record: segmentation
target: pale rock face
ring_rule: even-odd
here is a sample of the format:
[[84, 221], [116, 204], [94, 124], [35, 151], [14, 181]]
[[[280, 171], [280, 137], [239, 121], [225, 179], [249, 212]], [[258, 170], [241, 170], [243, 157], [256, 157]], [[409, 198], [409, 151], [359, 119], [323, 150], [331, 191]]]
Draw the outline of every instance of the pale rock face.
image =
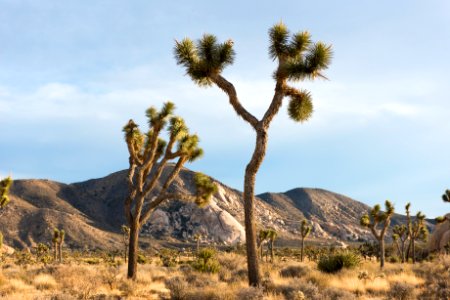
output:
[[[441, 224], [437, 224], [434, 231], [429, 240], [429, 250], [431, 251], [442, 250], [446, 244], [450, 242], [450, 222], [447, 221]], [[450, 219], [450, 213], [445, 216], [448, 219]]]
[[0, 253], [7, 254], [5, 255], [10, 255], [14, 254], [15, 251], [14, 248], [8, 246], [4, 244], [3, 244], [1, 248], [0, 249]]

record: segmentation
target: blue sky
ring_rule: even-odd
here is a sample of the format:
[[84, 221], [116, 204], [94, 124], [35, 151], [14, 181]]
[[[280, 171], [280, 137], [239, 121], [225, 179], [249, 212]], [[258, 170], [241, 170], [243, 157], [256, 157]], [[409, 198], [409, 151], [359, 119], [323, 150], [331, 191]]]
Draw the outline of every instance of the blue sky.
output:
[[450, 139], [449, 104], [450, 3], [445, 1], [281, 1], [275, 6], [273, 1], [230, 1], [218, 3], [209, 1], [166, 1], [36, 1], [0, 0], [0, 136], [2, 143], [0, 159], [0, 175], [12, 174], [13, 178], [46, 178], [68, 183], [104, 176], [127, 167], [127, 152], [120, 129], [130, 117], [145, 125], [144, 110], [153, 104], [157, 106], [170, 99], [177, 104], [177, 113], [185, 118], [192, 131], [200, 135], [205, 154], [203, 159], [187, 167], [204, 172], [237, 189], [242, 189], [243, 173], [252, 151], [254, 134], [247, 124], [235, 116], [224, 94], [217, 88], [200, 88], [194, 85], [175, 62], [172, 52], [174, 40], [189, 37], [196, 39], [206, 32], [216, 34], [220, 40], [233, 39], [237, 55], [235, 63], [224, 71], [224, 76], [234, 83], [243, 104], [258, 117], [262, 115], [270, 101], [274, 85], [271, 76], [275, 65], [268, 57], [268, 28], [281, 20], [294, 32], [308, 30], [313, 38], [333, 45], [335, 59], [326, 74], [330, 80], [300, 83], [295, 86], [308, 88], [314, 97], [315, 113], [308, 123], [298, 124], [288, 120], [285, 106], [272, 124], [268, 152], [257, 178], [256, 192], [281, 192], [297, 187], [318, 187], [341, 193], [369, 204], [392, 200], [400, 213], [406, 201], [411, 201], [413, 211], [422, 210], [431, 218], [450, 210], [439, 198], [444, 190], [450, 187]]

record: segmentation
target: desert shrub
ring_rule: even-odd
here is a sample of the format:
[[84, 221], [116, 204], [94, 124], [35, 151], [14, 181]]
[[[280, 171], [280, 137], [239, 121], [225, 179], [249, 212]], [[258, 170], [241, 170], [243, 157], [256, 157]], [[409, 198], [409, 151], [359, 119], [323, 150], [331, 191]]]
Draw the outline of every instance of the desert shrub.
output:
[[42, 290], [46, 290], [55, 288], [57, 285], [56, 281], [55, 280], [51, 275], [47, 274], [38, 274], [33, 280], [33, 284], [37, 289]]
[[342, 252], [342, 253], [327, 255], [329, 256], [322, 256], [318, 263], [318, 269], [323, 272], [330, 273], [334, 273], [339, 271], [344, 268], [354, 268], [360, 264], [360, 258], [357, 254], [350, 252]]
[[197, 299], [206, 300], [234, 300], [235, 298], [234, 294], [233, 293], [230, 289], [225, 289], [210, 288], [206, 289], [198, 289], [192, 290], [187, 292], [186, 297], [186, 299], [191, 300], [199, 300]]
[[50, 252], [50, 248], [46, 245], [42, 243], [38, 243], [34, 250], [35, 250], [35, 253], [37, 262], [40, 262], [46, 265], [52, 261], [52, 256]]
[[414, 299], [415, 299], [414, 287], [413, 285], [401, 282], [397, 282], [393, 284], [392, 285], [388, 293], [389, 299], [403, 300]]
[[249, 288], [244, 288], [238, 291], [236, 295], [236, 298], [240, 300], [263, 300], [264, 298], [263, 290], [258, 288], [252, 287], [247, 287]]
[[187, 291], [188, 287], [187, 283], [181, 278], [179, 277], [175, 277], [169, 279], [165, 281], [165, 284], [167, 288], [170, 292], [170, 299], [175, 300], [187, 300]]
[[321, 291], [321, 299], [340, 300], [353, 300], [358, 298], [353, 294], [349, 292], [342, 289], [334, 288], [326, 288]]
[[311, 282], [309, 282], [299, 285], [298, 289], [304, 294], [305, 298], [305, 299], [312, 300], [321, 300], [322, 298], [320, 294], [318, 286], [316, 285]]
[[18, 251], [14, 253], [15, 263], [17, 265], [21, 266], [25, 266], [30, 265], [35, 263], [32, 256], [30, 252], [26, 250], [21, 250], [23, 251]]
[[84, 258], [83, 261], [84, 262], [90, 265], [97, 265], [101, 263], [101, 260], [99, 258], [95, 257], [86, 257], [88, 258]]
[[216, 273], [219, 271], [220, 267], [219, 263], [215, 257], [217, 252], [213, 249], [207, 248], [205, 248], [200, 250], [197, 254], [197, 258], [193, 263], [192, 265], [194, 269], [201, 272], [212, 273]]
[[305, 266], [289, 266], [285, 268], [284, 268], [279, 272], [281, 277], [286, 277], [299, 278], [308, 274], [310, 270], [309, 267]]
[[401, 259], [397, 256], [390, 256], [388, 259], [389, 262], [392, 263], [400, 263], [401, 261]]
[[168, 267], [174, 267], [178, 264], [177, 263], [178, 252], [174, 250], [170, 249], [163, 249], [159, 252], [159, 256], [163, 266]]
[[151, 263], [152, 259], [147, 257], [143, 254], [138, 254], [137, 261], [138, 264], [147, 264]]

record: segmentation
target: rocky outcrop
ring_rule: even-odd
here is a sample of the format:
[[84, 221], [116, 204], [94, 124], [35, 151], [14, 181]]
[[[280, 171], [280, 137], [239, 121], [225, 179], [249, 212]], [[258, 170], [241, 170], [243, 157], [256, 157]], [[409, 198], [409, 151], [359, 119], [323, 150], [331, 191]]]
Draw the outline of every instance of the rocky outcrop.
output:
[[[444, 249], [444, 246], [450, 243], [450, 221], [446, 221], [444, 222], [436, 225], [435, 229], [432, 234], [429, 240], [429, 244], [428, 246], [430, 251], [440, 251]], [[448, 220], [450, 220], [450, 213], [445, 216]]]

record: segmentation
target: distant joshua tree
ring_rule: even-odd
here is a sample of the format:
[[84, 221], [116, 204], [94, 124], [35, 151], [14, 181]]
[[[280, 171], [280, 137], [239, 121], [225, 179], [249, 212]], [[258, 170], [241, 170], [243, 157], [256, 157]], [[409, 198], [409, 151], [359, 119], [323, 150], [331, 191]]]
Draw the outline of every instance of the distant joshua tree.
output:
[[54, 250], [54, 261], [58, 260], [61, 264], [63, 260], [62, 252], [62, 249], [65, 237], [65, 231], [63, 230], [59, 230], [56, 228], [55, 227], [53, 234], [52, 242]]
[[393, 238], [395, 243], [397, 247], [398, 252], [401, 259], [401, 262], [404, 263], [405, 261], [405, 244], [408, 239], [409, 235], [408, 234], [408, 229], [406, 225], [402, 224], [403, 225], [395, 225], [393, 229]]
[[304, 241], [306, 237], [310, 234], [312, 228], [308, 223], [306, 220], [302, 220], [300, 229], [301, 237], [301, 260], [303, 263], [304, 253]]
[[[196, 195], [191, 195], [177, 192], [173, 193], [168, 191], [171, 184], [177, 176], [185, 163], [194, 161], [202, 156], [203, 152], [198, 146], [199, 139], [197, 135], [191, 135], [182, 118], [172, 115], [175, 107], [172, 102], [166, 102], [160, 111], [153, 107], [149, 108], [146, 113], [149, 121], [149, 129], [146, 133], [142, 133], [132, 119], [124, 127], [125, 138], [129, 153], [129, 166], [127, 179], [129, 188], [129, 192], [124, 204], [124, 209], [127, 222], [130, 229], [130, 233], [127, 277], [135, 281], [137, 270], [137, 257], [139, 232], [157, 206], [168, 200], [182, 200], [194, 202], [200, 206], [206, 205], [211, 197], [217, 190], [216, 185], [205, 175], [198, 173], [195, 176]], [[173, 160], [177, 160], [168, 175], [162, 182], [161, 187], [156, 195], [150, 199], [148, 196], [155, 191], [164, 169], [168, 162]], [[169, 142], [164, 141], [160, 136], [167, 124]]]
[[301, 90], [289, 85], [288, 81], [301, 81], [320, 77], [324, 78], [322, 71], [328, 68], [331, 61], [332, 53], [331, 47], [321, 42], [313, 43], [309, 32], [300, 32], [292, 35], [282, 22], [273, 26], [269, 31], [270, 42], [269, 51], [270, 57], [279, 62], [273, 75], [275, 82], [275, 91], [269, 107], [260, 120], [253, 115], [242, 106], [235, 89], [234, 85], [221, 75], [225, 67], [233, 63], [235, 54], [233, 48], [233, 41], [229, 40], [223, 43], [219, 43], [214, 35], [206, 34], [196, 44], [188, 38], [176, 42], [174, 52], [178, 64], [182, 65], [193, 81], [200, 86], [210, 86], [214, 84], [226, 93], [235, 112], [255, 130], [256, 136], [256, 143], [252, 157], [245, 170], [244, 189], [243, 193], [249, 286], [259, 286], [261, 280], [258, 259], [257, 240], [254, 216], [254, 190], [256, 175], [264, 159], [268, 141], [268, 130], [272, 121], [279, 111], [285, 97], [289, 97], [288, 114], [294, 121], [303, 122], [311, 117], [313, 110], [312, 96], [307, 90]]
[[260, 253], [260, 258], [262, 261], [263, 257], [263, 246], [268, 240], [268, 234], [269, 234], [268, 230], [264, 229], [260, 229], [262, 230], [259, 230], [258, 239], [258, 243], [257, 243]]
[[[360, 224], [365, 227], [369, 228], [374, 236], [378, 242], [380, 247], [380, 267], [383, 268], [385, 263], [385, 248], [384, 237], [389, 227], [392, 215], [394, 214], [394, 207], [390, 201], [386, 200], [385, 205], [386, 210], [383, 213], [379, 204], [375, 205], [368, 214], [363, 215], [360, 220]], [[381, 228], [377, 229], [380, 224]]]
[[[0, 213], [6, 205], [10, 202], [9, 194], [9, 190], [12, 184], [12, 180], [11, 177], [7, 177], [0, 181]], [[1, 231], [0, 234], [0, 252], [3, 245], [3, 235]]]
[[271, 261], [273, 264], [274, 260], [274, 242], [278, 235], [276, 231], [273, 229], [269, 229], [268, 232], [268, 249], [270, 253]]
[[130, 229], [128, 226], [124, 225], [122, 225], [121, 229], [122, 235], [122, 239], [124, 246], [124, 258], [125, 264], [127, 261], [127, 254], [129, 243], [130, 233]]
[[425, 241], [427, 239], [428, 235], [428, 231], [425, 222], [425, 218], [426, 216], [419, 211], [416, 215], [415, 220], [412, 222], [411, 227], [411, 233], [410, 237], [411, 245], [412, 257], [413, 265], [416, 261], [415, 248], [415, 241], [417, 240], [421, 240]]
[[199, 253], [200, 249], [200, 244], [202, 237], [203, 236], [199, 233], [196, 233], [193, 237], [196, 242], [196, 252]]

